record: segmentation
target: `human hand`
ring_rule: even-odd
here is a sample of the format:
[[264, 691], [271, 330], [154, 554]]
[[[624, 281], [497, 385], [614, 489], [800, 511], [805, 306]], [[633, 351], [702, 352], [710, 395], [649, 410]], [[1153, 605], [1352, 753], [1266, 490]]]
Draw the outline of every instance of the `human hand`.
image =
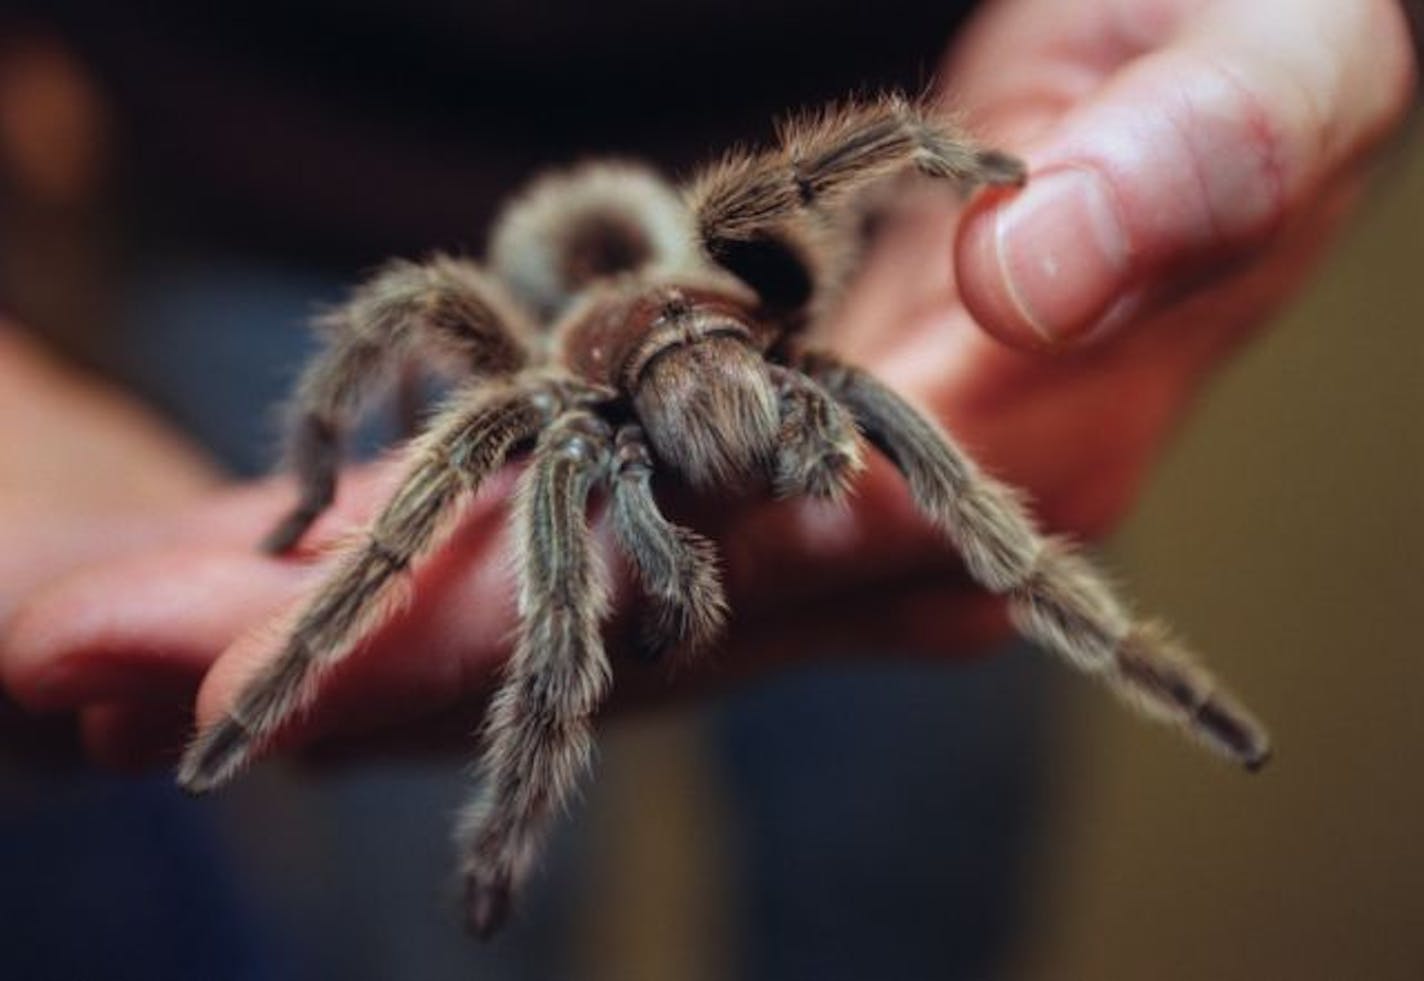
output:
[[[0, 321], [0, 551], [0, 626], [16, 606], [50, 583], [79, 568], [162, 542], [178, 531], [171, 524], [171, 512], [202, 496], [217, 480], [213, 469], [201, 456], [133, 401], [57, 361], [15, 328]], [[0, 739], [7, 748], [46, 753], [68, 742], [65, 723], [39, 726], [21, 716], [0, 694]]]
[[[965, 300], [982, 325], [1013, 343], [1043, 347], [1109, 337], [1190, 296], [1224, 292], [1251, 271], [1275, 265], [1274, 275], [1261, 277], [1260, 287], [1276, 297], [1288, 292], [1312, 253], [1306, 248], [1295, 262], [1283, 258], [1301, 236], [1323, 231], [1359, 188], [1372, 152], [1398, 125], [1413, 96], [1416, 70], [1406, 21], [1397, 0], [1337, 4], [1326, 0], [1263, 0], [1249, 4], [1195, 0], [1006, 0], [993, 6], [967, 33], [950, 67], [988, 133], [1026, 148], [1034, 171], [1033, 186], [1010, 206], [981, 215], [966, 227], [958, 257]], [[1223, 295], [1219, 308], [1254, 320], [1256, 307]]]
[[[947, 72], [952, 90], [989, 141], [1025, 149], [1035, 175], [1019, 199], [986, 199], [971, 210], [956, 240], [953, 208], [929, 197], [894, 225], [833, 332], [832, 344], [928, 406], [999, 475], [1029, 488], [1047, 525], [1092, 537], [1110, 528], [1134, 497], [1145, 468], [1206, 374], [1297, 285], [1345, 210], [1369, 153], [1397, 123], [1412, 91], [1412, 61], [1402, 20], [1392, 3], [1264, 0], [1250, 5], [1118, 0], [1006, 0], [987, 9], [960, 44]], [[204, 680], [198, 717], [211, 722], [273, 645], [271, 631], [259, 627], [308, 588], [323, 566], [261, 559], [249, 550], [289, 492], [268, 484], [235, 497], [224, 521], [194, 522], [195, 535], [166, 551], [90, 570], [29, 605], [5, 648], [5, 673], [11, 688], [35, 706], [85, 707], [90, 746], [106, 756], [146, 759], [156, 746], [176, 748], [180, 739], [139, 702], [161, 669], [175, 689]], [[813, 652], [919, 648], [946, 655], [976, 648], [1003, 628], [994, 608], [960, 580], [945, 550], [912, 513], [894, 475], [877, 466], [861, 485], [855, 507], [838, 517], [801, 504], [739, 509], [714, 530], [726, 554], [735, 622], [719, 664], [727, 672]], [[419, 571], [412, 606], [394, 618], [328, 683], [314, 712], [282, 737], [287, 748], [402, 729], [423, 736], [468, 735], [513, 623], [512, 584], [505, 569], [502, 496], [507, 483], [472, 506], [451, 546]], [[344, 488], [338, 512], [315, 531], [319, 540], [370, 511], [390, 475], [375, 472]], [[1063, 192], [1068, 173], [1089, 204], [1039, 232], [1018, 215]], [[659, 687], [644, 673], [623, 665], [616, 692]], [[1018, 353], [983, 336], [970, 311], [992, 332], [1023, 348], [1060, 348], [1054, 355]], [[1113, 220], [1125, 245], [1094, 263], [1089, 245], [1113, 242]]]
[[18, 330], [0, 321], [0, 534], [6, 545], [0, 552], [0, 622], [25, 595], [74, 568], [162, 538], [164, 515], [201, 495], [218, 481], [215, 471], [202, 456], [132, 400], [54, 359]]

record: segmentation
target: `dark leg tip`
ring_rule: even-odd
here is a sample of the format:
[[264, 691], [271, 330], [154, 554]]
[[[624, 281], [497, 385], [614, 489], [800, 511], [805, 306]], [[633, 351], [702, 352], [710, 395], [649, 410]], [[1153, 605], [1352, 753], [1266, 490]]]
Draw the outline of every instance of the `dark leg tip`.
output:
[[1027, 169], [1024, 163], [1018, 158], [997, 150], [984, 150], [977, 153], [976, 162], [980, 169], [980, 179], [986, 184], [997, 186], [1007, 186], [1016, 187], [1021, 186], [1027, 181]]
[[215, 789], [233, 776], [246, 760], [252, 737], [243, 728], [229, 717], [201, 733], [190, 746], [180, 762], [177, 777], [179, 787], [191, 795], [198, 796]]
[[300, 539], [305, 530], [305, 526], [295, 525], [293, 519], [287, 519], [271, 530], [261, 541], [258, 546], [261, 553], [272, 556], [281, 556], [291, 551]]
[[1193, 721], [1198, 731], [1221, 751], [1240, 764], [1247, 772], [1257, 772], [1272, 758], [1269, 737], [1264, 729], [1245, 711], [1228, 698], [1219, 695], [1208, 700], [1198, 708]]
[[1256, 773], [1263, 769], [1271, 760], [1273, 756], [1273, 751], [1268, 747], [1263, 747], [1253, 755], [1243, 760], [1243, 766], [1246, 771], [1250, 773]]
[[305, 508], [293, 512], [276, 525], [260, 542], [259, 549], [264, 555], [281, 556], [290, 552], [299, 542], [316, 518], [316, 514], [310, 514]]
[[216, 783], [204, 769], [202, 761], [195, 759], [190, 756], [185, 756], [176, 775], [176, 782], [180, 789], [190, 796], [196, 797], [204, 796], [216, 788]]
[[511, 904], [510, 887], [504, 882], [483, 882], [473, 877], [467, 880], [466, 899], [467, 929], [479, 940], [488, 940], [503, 926], [509, 915]]

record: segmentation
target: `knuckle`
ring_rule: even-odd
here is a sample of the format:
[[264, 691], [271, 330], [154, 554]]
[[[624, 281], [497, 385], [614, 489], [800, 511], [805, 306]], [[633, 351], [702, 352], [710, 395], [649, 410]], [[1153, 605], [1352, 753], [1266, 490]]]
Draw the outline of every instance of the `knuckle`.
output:
[[1250, 246], [1270, 236], [1285, 218], [1294, 185], [1298, 184], [1303, 167], [1323, 137], [1319, 111], [1305, 90], [1264, 86], [1259, 79], [1218, 61], [1207, 60], [1178, 120], [1195, 182], [1212, 245]]

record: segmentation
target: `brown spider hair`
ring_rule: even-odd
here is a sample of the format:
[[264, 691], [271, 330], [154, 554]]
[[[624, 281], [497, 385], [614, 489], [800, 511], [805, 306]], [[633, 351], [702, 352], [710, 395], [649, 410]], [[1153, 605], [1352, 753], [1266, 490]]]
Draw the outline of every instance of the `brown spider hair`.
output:
[[493, 236], [491, 269], [449, 257], [389, 264], [322, 322], [329, 341], [298, 387], [290, 447], [301, 498], [264, 543], [274, 553], [289, 550], [332, 499], [341, 435], [381, 379], [412, 358], [454, 369], [464, 382], [411, 448], [405, 481], [301, 611], [276, 658], [242, 690], [229, 716], [198, 734], [180, 766], [180, 782], [191, 791], [207, 790], [231, 778], [316, 690], [316, 681], [378, 623], [413, 565], [435, 549], [462, 502], [512, 453], [532, 444], [532, 458], [517, 491], [521, 632], [485, 725], [482, 792], [459, 822], [470, 927], [483, 937], [500, 926], [553, 815], [567, 801], [592, 755], [591, 718], [611, 678], [600, 630], [608, 596], [585, 510], [594, 492], [608, 494], [614, 530], [652, 602], [651, 637], [654, 647], [699, 649], [717, 637], [726, 609], [711, 542], [661, 516], [650, 483], [656, 469], [710, 489], [764, 475], [778, 495], [841, 496], [862, 466], [860, 434], [898, 466], [927, 521], [957, 547], [971, 576], [1006, 600], [1021, 632], [1150, 713], [1176, 724], [1227, 758], [1254, 770], [1270, 753], [1263, 728], [1158, 626], [1135, 619], [1098, 572], [1066, 543], [1041, 535], [1015, 492], [982, 472], [935, 422], [867, 373], [805, 343], [855, 264], [847, 217], [866, 188], [911, 171], [963, 186], [1021, 184], [1023, 165], [999, 151], [981, 148], [922, 104], [887, 97], [843, 104], [783, 125], [777, 147], [731, 154], [679, 189], [634, 164], [592, 165], [542, 179], [511, 205]]

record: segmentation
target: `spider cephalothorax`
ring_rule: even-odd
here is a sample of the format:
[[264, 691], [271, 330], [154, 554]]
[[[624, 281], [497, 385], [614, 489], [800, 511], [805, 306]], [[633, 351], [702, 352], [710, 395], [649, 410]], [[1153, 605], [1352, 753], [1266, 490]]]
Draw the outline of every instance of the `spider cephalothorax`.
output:
[[521, 631], [485, 728], [482, 793], [461, 819], [460, 840], [471, 927], [484, 936], [499, 926], [549, 824], [589, 762], [592, 716], [610, 681], [600, 630], [606, 595], [585, 512], [592, 493], [607, 494], [609, 518], [651, 601], [650, 638], [657, 647], [702, 648], [717, 636], [726, 610], [712, 544], [660, 515], [650, 484], [656, 469], [711, 491], [763, 475], [778, 495], [838, 496], [861, 468], [858, 431], [900, 468], [922, 513], [957, 546], [971, 575], [1007, 600], [1020, 631], [1154, 714], [1176, 723], [1228, 758], [1254, 769], [1269, 755], [1264, 730], [1153, 624], [1134, 620], [1100, 574], [1062, 542], [1041, 536], [1012, 491], [982, 473], [937, 425], [869, 375], [805, 344], [855, 263], [855, 203], [869, 186], [908, 171], [948, 179], [963, 187], [1023, 182], [1018, 161], [976, 145], [914, 103], [886, 98], [844, 105], [784, 126], [776, 150], [728, 156], [679, 190], [645, 169], [625, 164], [590, 165], [540, 180], [510, 206], [493, 235], [489, 267], [446, 257], [389, 264], [321, 323], [330, 341], [298, 387], [290, 448], [302, 498], [264, 543], [278, 554], [292, 547], [333, 498], [341, 435], [378, 383], [412, 359], [444, 367], [465, 380], [410, 449], [406, 475], [394, 495], [300, 612], [277, 656], [242, 691], [229, 716], [199, 734], [180, 765], [183, 786], [198, 792], [227, 781], [314, 692], [314, 682], [378, 623], [411, 566], [437, 547], [459, 504], [515, 450], [534, 447], [517, 496]]

